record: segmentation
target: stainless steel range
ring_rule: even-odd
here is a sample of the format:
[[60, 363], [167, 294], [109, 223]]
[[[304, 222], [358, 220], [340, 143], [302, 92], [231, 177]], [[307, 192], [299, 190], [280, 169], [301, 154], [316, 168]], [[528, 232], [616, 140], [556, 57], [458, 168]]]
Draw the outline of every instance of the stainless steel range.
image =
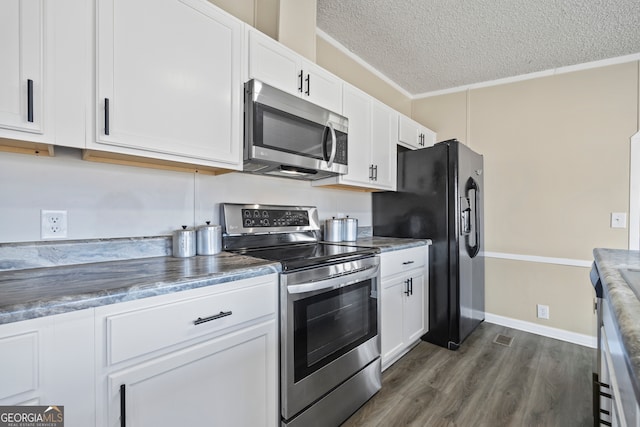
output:
[[223, 246], [224, 250], [281, 262], [282, 268], [280, 279], [280, 393], [282, 426], [338, 426], [381, 388], [379, 321], [379, 249], [337, 245], [321, 242], [317, 209], [312, 207], [261, 205], [222, 204], [222, 222], [224, 227]]

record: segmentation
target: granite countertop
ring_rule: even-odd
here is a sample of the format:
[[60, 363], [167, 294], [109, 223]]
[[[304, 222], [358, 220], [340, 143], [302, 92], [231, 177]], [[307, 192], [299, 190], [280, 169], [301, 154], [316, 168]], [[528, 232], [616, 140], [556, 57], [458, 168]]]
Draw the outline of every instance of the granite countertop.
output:
[[[57, 242], [31, 242], [23, 244], [0, 244], [0, 311], [0, 324], [9, 323], [180, 291], [280, 272], [281, 263], [225, 252], [212, 256], [199, 256], [187, 258], [175, 258], [170, 256], [170, 237], [160, 237]], [[431, 244], [430, 240], [368, 236], [359, 236], [358, 241], [337, 243], [353, 246], [378, 247], [383, 253]]]
[[188, 258], [175, 258], [166, 256], [26, 269], [0, 272], [0, 324], [57, 314], [196, 288], [279, 272], [281, 268], [279, 263], [225, 252], [212, 256], [199, 256]]
[[374, 247], [380, 248], [381, 253], [400, 250], [429, 245], [432, 243], [430, 239], [422, 239], [400, 238], [391, 237], [371, 236], [369, 237], [359, 237], [355, 242], [340, 242], [336, 244], [355, 246]]
[[636, 390], [640, 390], [640, 301], [620, 273], [620, 269], [640, 269], [640, 251], [635, 251], [597, 248], [593, 250], [595, 260], [603, 287], [604, 296], [610, 303], [612, 310], [628, 359], [633, 374], [634, 386]]

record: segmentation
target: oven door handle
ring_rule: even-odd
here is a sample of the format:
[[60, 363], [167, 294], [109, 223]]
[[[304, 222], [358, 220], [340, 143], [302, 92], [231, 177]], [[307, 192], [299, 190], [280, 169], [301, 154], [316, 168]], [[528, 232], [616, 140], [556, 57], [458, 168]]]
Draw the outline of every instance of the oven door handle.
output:
[[376, 277], [379, 269], [379, 265], [372, 265], [352, 272], [334, 275], [322, 280], [295, 285], [287, 285], [287, 290], [289, 294], [299, 294], [313, 292], [321, 290], [336, 289], [343, 287], [372, 278]]

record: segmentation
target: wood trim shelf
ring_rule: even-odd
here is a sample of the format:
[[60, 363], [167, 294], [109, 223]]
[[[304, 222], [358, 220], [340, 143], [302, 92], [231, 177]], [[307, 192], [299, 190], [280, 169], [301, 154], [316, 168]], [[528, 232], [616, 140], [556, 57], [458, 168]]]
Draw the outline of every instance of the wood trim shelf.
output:
[[0, 138], [0, 151], [7, 152], [40, 156], [53, 157], [54, 155], [54, 146], [50, 144], [41, 143]]
[[85, 149], [82, 155], [83, 160], [97, 162], [121, 165], [141, 167], [192, 173], [198, 173], [208, 175], [219, 175], [227, 173], [236, 172], [235, 170], [214, 167], [195, 165], [186, 163], [129, 155]]

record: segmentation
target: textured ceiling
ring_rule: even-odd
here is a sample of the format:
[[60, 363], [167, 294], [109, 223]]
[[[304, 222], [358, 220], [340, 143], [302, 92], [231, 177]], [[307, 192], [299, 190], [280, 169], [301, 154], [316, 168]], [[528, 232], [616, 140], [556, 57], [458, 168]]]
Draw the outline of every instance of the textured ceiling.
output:
[[640, 0], [362, 0], [317, 0], [317, 27], [411, 94], [415, 95], [477, 83], [633, 54], [640, 53]]

